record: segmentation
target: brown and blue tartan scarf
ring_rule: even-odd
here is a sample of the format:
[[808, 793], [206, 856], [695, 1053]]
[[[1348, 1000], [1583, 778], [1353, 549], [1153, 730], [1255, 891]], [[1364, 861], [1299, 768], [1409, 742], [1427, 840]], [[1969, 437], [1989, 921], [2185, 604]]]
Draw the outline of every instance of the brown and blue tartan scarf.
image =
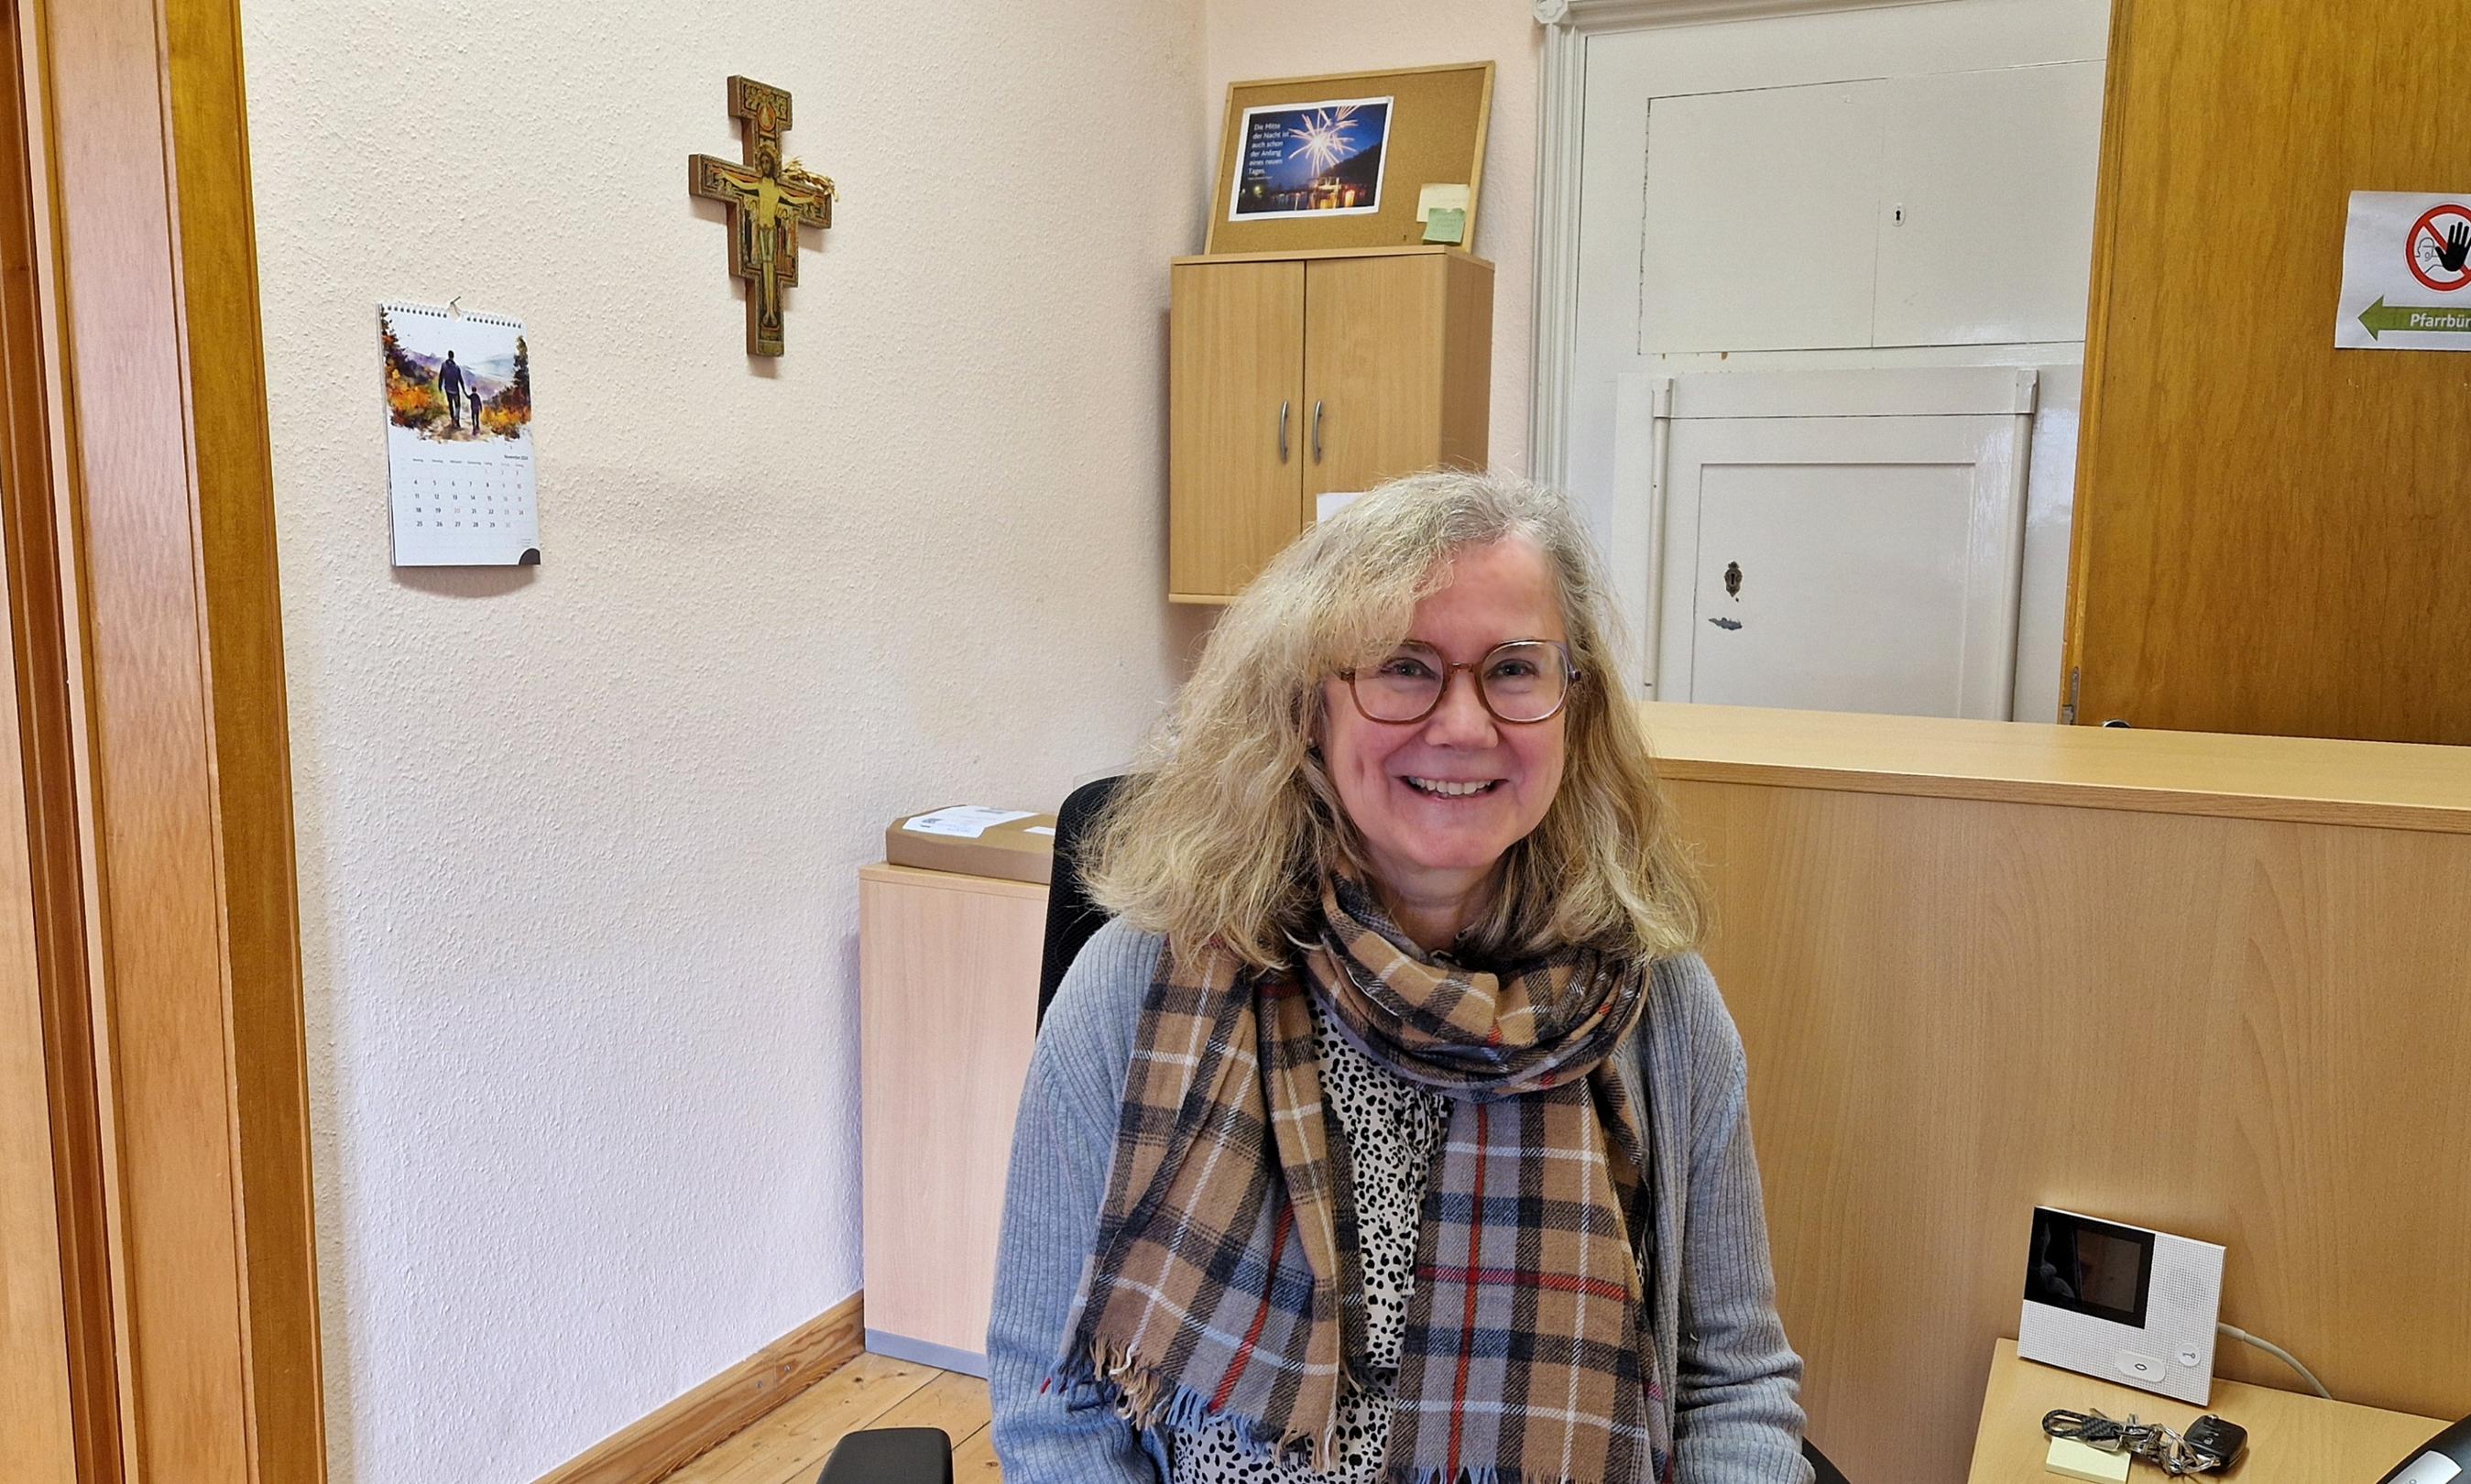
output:
[[1288, 975], [1247, 974], [1225, 948], [1163, 952], [1140, 1022], [1099, 1227], [1055, 1378], [1090, 1403], [1112, 1402], [1139, 1425], [1188, 1428], [1226, 1415], [1256, 1447], [1328, 1471], [1342, 1386], [1360, 1385], [1366, 1349], [1356, 1231], [1344, 1132], [1324, 1107], [1307, 993], [1318, 998], [1341, 1033], [1392, 1072], [1448, 1097], [1447, 1134], [1425, 1196], [1383, 1477], [1399, 1484], [1663, 1484], [1672, 1477], [1670, 1425], [1656, 1367], [1637, 1237], [1650, 1218], [1646, 1112], [1606, 1060], [1636, 1025], [1648, 996], [1645, 967], [1579, 949], [1492, 974], [1428, 961], [1354, 882], [1325, 881], [1321, 932]]

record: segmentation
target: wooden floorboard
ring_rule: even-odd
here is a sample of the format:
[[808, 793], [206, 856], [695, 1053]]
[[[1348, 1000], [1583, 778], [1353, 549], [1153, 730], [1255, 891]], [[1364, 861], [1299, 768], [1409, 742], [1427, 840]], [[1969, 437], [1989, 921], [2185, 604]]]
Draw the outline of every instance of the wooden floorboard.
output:
[[1000, 1484], [1001, 1472], [995, 1454], [990, 1429], [982, 1428], [966, 1442], [956, 1447], [954, 1452], [954, 1472], [956, 1484]]
[[986, 1383], [978, 1378], [864, 1353], [744, 1430], [719, 1444], [668, 1476], [664, 1484], [812, 1484], [835, 1445], [850, 1431], [878, 1426], [931, 1426], [943, 1428], [953, 1440], [956, 1480], [977, 1484], [1000, 1484], [989, 1430], [990, 1414]]

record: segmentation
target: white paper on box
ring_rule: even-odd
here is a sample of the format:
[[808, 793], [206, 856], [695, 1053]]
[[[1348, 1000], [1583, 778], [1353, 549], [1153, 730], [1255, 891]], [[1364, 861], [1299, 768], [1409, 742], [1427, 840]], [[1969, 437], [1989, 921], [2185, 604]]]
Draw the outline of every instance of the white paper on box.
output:
[[979, 806], [957, 806], [931, 812], [909, 819], [903, 826], [904, 831], [974, 839], [982, 837], [987, 830], [1005, 823], [1033, 815], [1036, 811], [1002, 811]]
[[1030, 826], [1023, 833], [1034, 835], [1053, 836], [1057, 833], [1054, 827], [1047, 826]]

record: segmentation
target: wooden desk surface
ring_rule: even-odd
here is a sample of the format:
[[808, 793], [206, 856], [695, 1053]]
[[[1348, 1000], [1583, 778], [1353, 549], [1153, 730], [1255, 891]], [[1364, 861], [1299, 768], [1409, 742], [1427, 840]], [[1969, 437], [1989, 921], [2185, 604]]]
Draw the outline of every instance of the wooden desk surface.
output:
[[2471, 834], [2471, 747], [2211, 734], [1803, 711], [1650, 701], [1639, 706], [1663, 776], [1679, 780], [1739, 783]]
[[[2249, 1429], [2248, 1455], [2237, 1469], [2221, 1476], [2227, 1484], [2370, 1484], [2448, 1425], [2437, 1420], [2318, 1399], [2314, 1396], [2217, 1379], [2209, 1407], [2201, 1409], [2176, 1401], [2017, 1358], [2015, 1341], [2003, 1338], [1996, 1343], [1967, 1484], [2055, 1484], [2061, 1478], [2043, 1470], [2047, 1446], [2039, 1421], [2050, 1409], [2100, 1410], [2112, 1417], [2133, 1416], [2182, 1429], [2205, 1410]], [[2130, 1484], [2159, 1484], [2166, 1476], [2142, 1462], [2131, 1469]]]
[[1043, 901], [1049, 894], [1048, 884], [967, 873], [930, 870], [880, 861], [859, 867], [860, 881], [891, 885], [901, 885]]

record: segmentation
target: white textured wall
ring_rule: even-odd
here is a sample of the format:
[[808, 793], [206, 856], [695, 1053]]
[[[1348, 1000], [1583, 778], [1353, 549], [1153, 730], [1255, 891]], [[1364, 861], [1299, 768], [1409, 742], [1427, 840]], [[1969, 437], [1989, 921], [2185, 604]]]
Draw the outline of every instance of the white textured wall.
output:
[[[859, 1284], [854, 877], [896, 812], [956, 800], [1051, 806], [1074, 780], [1120, 762], [1170, 686], [1178, 639], [1162, 603], [1165, 264], [1200, 235], [1203, 18], [1198, 0], [1044, 0], [953, 8], [810, 2], [244, 0], [284, 591], [332, 1448], [337, 1484], [526, 1481], [842, 1299]], [[533, 359], [545, 565], [533, 572], [389, 570], [373, 304], [460, 294], [465, 307], [526, 318]], [[750, 366], [718, 209], [687, 197], [685, 155], [738, 153], [723, 80], [741, 71], [795, 92], [790, 151], [841, 184], [838, 224], [804, 255], [781, 363]]]
[[1538, 92], [1543, 34], [1525, 0], [1205, 0], [1209, 31], [1205, 93], [1208, 146], [1216, 149], [1230, 82], [1257, 79], [1489, 60], [1496, 63], [1489, 139], [1473, 251], [1495, 265], [1490, 459], [1495, 465], [1523, 471], [1528, 462]]

